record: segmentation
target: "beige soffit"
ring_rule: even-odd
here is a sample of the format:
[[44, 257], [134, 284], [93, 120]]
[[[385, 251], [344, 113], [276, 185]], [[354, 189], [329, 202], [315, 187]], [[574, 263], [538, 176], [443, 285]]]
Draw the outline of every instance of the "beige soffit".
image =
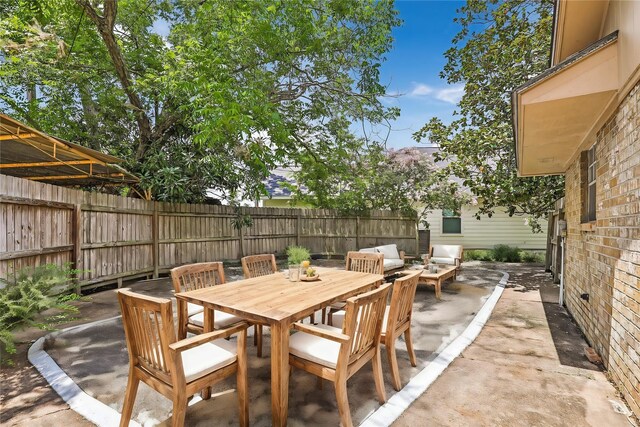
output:
[[569, 162], [595, 124], [617, 93], [618, 83], [617, 32], [615, 32], [575, 54], [514, 90], [512, 94], [512, 105], [517, 167], [520, 176], [529, 176], [563, 174]]
[[557, 0], [555, 9], [551, 61], [552, 66], [560, 63], [573, 54], [582, 50], [600, 38], [602, 26], [610, 0]]

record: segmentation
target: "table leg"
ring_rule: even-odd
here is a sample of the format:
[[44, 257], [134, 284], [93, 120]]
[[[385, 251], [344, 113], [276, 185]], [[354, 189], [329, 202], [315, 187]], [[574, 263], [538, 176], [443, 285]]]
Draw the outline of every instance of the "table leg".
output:
[[280, 426], [286, 426], [288, 414], [288, 396], [289, 374], [289, 323], [275, 323], [271, 325], [271, 377], [272, 407], [272, 425], [277, 427]]
[[439, 279], [438, 279], [435, 284], [435, 295], [438, 301], [439, 300], [441, 299], [441, 282], [443, 282]]

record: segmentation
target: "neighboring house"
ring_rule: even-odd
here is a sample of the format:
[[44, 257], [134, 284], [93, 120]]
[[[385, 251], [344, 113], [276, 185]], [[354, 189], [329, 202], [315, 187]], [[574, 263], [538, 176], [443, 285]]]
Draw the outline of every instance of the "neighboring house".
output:
[[[545, 250], [547, 243], [546, 233], [533, 233], [531, 227], [526, 224], [523, 217], [515, 216], [510, 217], [505, 210], [498, 208], [491, 218], [484, 214], [479, 221], [475, 216], [478, 207], [466, 205], [458, 212], [437, 209], [425, 216], [430, 228], [430, 244], [462, 244], [465, 250], [470, 249], [488, 249], [500, 244], [505, 244], [523, 249], [534, 250]], [[546, 221], [541, 220], [542, 230], [546, 230]]]
[[307, 203], [297, 202], [293, 202], [291, 190], [284, 183], [295, 185], [296, 181], [293, 175], [296, 169], [292, 168], [279, 168], [272, 171], [268, 179], [264, 182], [267, 189], [268, 196], [261, 197], [260, 206], [265, 207], [292, 208], [300, 208], [313, 207]]
[[640, 1], [571, 1], [559, 0], [556, 5], [551, 54], [551, 68], [515, 90], [512, 98], [518, 173], [523, 176], [564, 174], [566, 183], [565, 212], [567, 227], [565, 248], [564, 301], [591, 345], [600, 355], [606, 367], [635, 414], [640, 415], [640, 85]]
[[[466, 249], [489, 249], [498, 244], [504, 244], [530, 250], [537, 249], [542, 250], [546, 248], [546, 233], [533, 233], [530, 226], [526, 224], [523, 217], [516, 216], [510, 217], [504, 209], [497, 209], [492, 217], [482, 216], [481, 220], [477, 220], [474, 215], [478, 208], [470, 206], [463, 206], [460, 212], [451, 212], [438, 209], [431, 212], [427, 215], [426, 219], [430, 226], [430, 243], [435, 244], [461, 244]], [[292, 193], [283, 183], [296, 184], [293, 175], [294, 169], [281, 168], [273, 171], [265, 183], [270, 197], [262, 197], [261, 206], [268, 207], [312, 207], [303, 203], [292, 205]], [[418, 150], [431, 156], [438, 151], [439, 147], [417, 147]], [[542, 221], [542, 229], [546, 231], [546, 221]], [[439, 162], [435, 164], [443, 167], [445, 163]]]
[[[465, 249], [489, 249], [499, 244], [504, 244], [530, 250], [545, 250], [547, 243], [546, 233], [534, 233], [522, 216], [509, 216], [506, 209], [497, 208], [492, 216], [482, 215], [480, 220], [476, 219], [475, 214], [478, 210], [477, 206], [465, 205], [458, 211], [437, 209], [428, 213], [425, 218], [429, 225], [431, 244], [458, 244], [463, 245]], [[439, 151], [439, 147], [417, 147], [418, 150], [432, 156]], [[547, 225], [545, 220], [540, 220], [542, 230], [546, 230]], [[439, 161], [436, 165], [442, 167], [446, 166], [446, 162]], [[425, 228], [421, 224], [420, 229]]]

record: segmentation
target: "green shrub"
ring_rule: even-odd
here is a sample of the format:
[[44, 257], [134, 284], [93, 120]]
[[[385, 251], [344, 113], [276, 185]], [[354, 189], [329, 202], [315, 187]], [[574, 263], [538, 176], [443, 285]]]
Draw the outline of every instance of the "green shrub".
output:
[[492, 257], [491, 252], [490, 250], [469, 250], [464, 252], [464, 259], [467, 261], [477, 260], [480, 261], [492, 261]]
[[288, 264], [299, 264], [303, 261], [310, 259], [310, 252], [307, 248], [299, 246], [289, 246], [286, 251], [288, 259]]
[[[78, 309], [68, 303], [80, 297], [68, 292], [73, 284], [72, 277], [78, 271], [70, 269], [69, 264], [65, 264], [62, 268], [54, 263], [32, 268], [24, 269], [17, 273], [11, 280], [3, 281], [0, 291], [0, 341], [3, 345], [5, 353], [12, 354], [16, 351], [13, 332], [16, 328], [26, 326], [33, 326], [43, 329], [51, 329], [54, 324], [68, 320], [70, 313], [76, 313]], [[36, 320], [37, 314], [50, 308], [58, 309], [62, 312], [43, 319]]]
[[545, 259], [545, 255], [544, 252], [540, 253], [541, 252], [531, 251], [521, 251], [521, 256], [522, 262], [529, 263], [544, 263]]
[[504, 244], [499, 244], [501, 245], [496, 245], [492, 251], [492, 256], [495, 261], [502, 262], [521, 262], [520, 250], [516, 247], [512, 247]]

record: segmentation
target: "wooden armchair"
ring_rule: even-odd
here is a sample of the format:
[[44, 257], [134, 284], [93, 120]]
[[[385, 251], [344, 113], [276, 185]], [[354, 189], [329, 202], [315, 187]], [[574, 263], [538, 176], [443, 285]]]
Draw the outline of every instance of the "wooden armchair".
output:
[[341, 329], [325, 325], [309, 325], [298, 323], [292, 325], [293, 329], [300, 331], [291, 336], [289, 342], [289, 362], [291, 366], [302, 369], [321, 378], [334, 382], [339, 413], [342, 425], [346, 427], [351, 427], [352, 423], [347, 394], [346, 381], [366, 363], [372, 360], [376, 391], [381, 405], [386, 399], [381, 368], [379, 339], [388, 291], [391, 285], [386, 284], [373, 291], [351, 298], [347, 300], [345, 321]]
[[[235, 373], [237, 378], [239, 414], [239, 425], [248, 426], [248, 408], [246, 342], [247, 323], [240, 323], [228, 329], [207, 333], [177, 342], [173, 321], [172, 304], [170, 300], [140, 295], [126, 290], [120, 290], [118, 295], [129, 356], [129, 373], [120, 425], [122, 427], [129, 424], [140, 380], [173, 402], [172, 426], [184, 426], [188, 397], [201, 390], [205, 390], [202, 397], [209, 398], [211, 385]], [[235, 344], [224, 339], [237, 332], [239, 341]]]
[[383, 325], [380, 338], [380, 342], [385, 345], [386, 349], [392, 376], [392, 385], [397, 392], [401, 389], [401, 385], [395, 347], [395, 341], [402, 334], [404, 334], [405, 342], [409, 356], [410, 362], [413, 367], [417, 366], [416, 358], [411, 337], [411, 323], [414, 299], [421, 272], [419, 270], [412, 274], [404, 276], [395, 280], [392, 293], [390, 305], [386, 307]]
[[[222, 262], [205, 262], [185, 265], [171, 269], [171, 276], [174, 288], [176, 293], [194, 290], [225, 283], [225, 276]], [[198, 333], [202, 333], [204, 329], [204, 307], [197, 304], [189, 303], [182, 300], [177, 300], [178, 318], [178, 339], [185, 339], [187, 332]], [[243, 320], [243, 319], [234, 315], [220, 311], [216, 311], [213, 316], [214, 322], [212, 329], [221, 329]]]
[[[411, 322], [414, 298], [420, 275], [423, 271], [418, 270], [413, 273], [402, 277], [395, 280], [392, 293], [390, 305], [386, 306], [380, 338], [380, 343], [385, 345], [389, 362], [391, 368], [392, 384], [395, 390], [400, 391], [401, 385], [395, 347], [395, 341], [400, 335], [404, 333], [405, 341], [411, 364], [414, 368], [417, 364], [411, 336]], [[346, 313], [342, 310], [334, 313], [333, 318], [334, 325], [339, 327], [343, 325]]]
[[[262, 254], [243, 257], [241, 263], [245, 279], [263, 276], [278, 272], [274, 254]], [[254, 343], [257, 347], [257, 353], [258, 357], [262, 357], [262, 339], [263, 325], [257, 323], [254, 327]]]
[[[384, 275], [384, 258], [383, 254], [379, 253], [349, 251], [345, 259], [345, 270]], [[337, 302], [330, 305], [329, 308], [327, 322], [331, 326], [333, 323], [333, 313], [344, 309], [346, 302]], [[325, 319], [325, 309], [323, 309], [322, 316], [323, 323]]]

